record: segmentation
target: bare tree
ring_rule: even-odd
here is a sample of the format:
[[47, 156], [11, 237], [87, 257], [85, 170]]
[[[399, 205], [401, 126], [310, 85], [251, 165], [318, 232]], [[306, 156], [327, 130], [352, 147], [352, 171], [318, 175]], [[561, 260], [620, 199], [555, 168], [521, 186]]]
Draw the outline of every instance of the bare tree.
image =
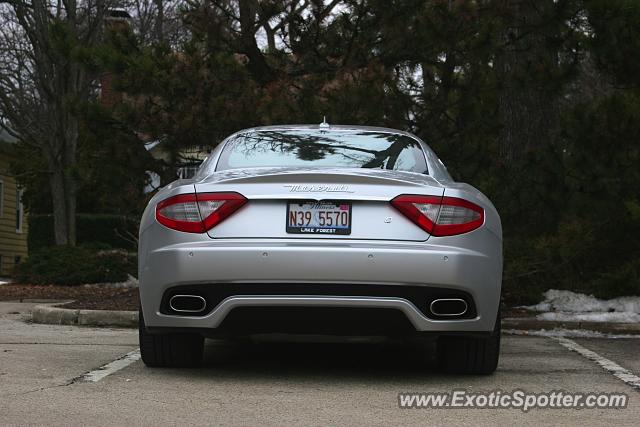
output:
[[167, 43], [171, 46], [176, 47], [180, 42], [185, 40], [188, 33], [181, 21], [180, 11], [180, 7], [186, 5], [185, 0], [123, 0], [122, 5], [126, 10], [130, 12], [132, 19], [131, 23], [134, 31], [143, 45], [147, 45], [155, 43]]
[[109, 0], [0, 0], [0, 114], [6, 121], [4, 126], [22, 141], [41, 151], [47, 163], [53, 208], [55, 243], [59, 245], [69, 244], [74, 245], [76, 241], [76, 213], [77, 183], [74, 174], [79, 137], [80, 111], [91, 96], [91, 87], [97, 71], [92, 72], [83, 59], [99, 43], [105, 17], [114, 4]]

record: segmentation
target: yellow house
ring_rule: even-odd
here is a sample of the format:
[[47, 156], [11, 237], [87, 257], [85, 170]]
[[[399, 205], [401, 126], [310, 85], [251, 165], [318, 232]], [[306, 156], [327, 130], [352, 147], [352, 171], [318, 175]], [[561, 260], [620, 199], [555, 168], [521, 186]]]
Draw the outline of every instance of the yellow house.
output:
[[21, 201], [22, 190], [16, 185], [16, 181], [9, 171], [9, 163], [13, 155], [13, 145], [17, 140], [0, 128], [0, 276], [11, 274], [17, 263], [26, 258], [27, 254], [27, 223], [23, 205]]

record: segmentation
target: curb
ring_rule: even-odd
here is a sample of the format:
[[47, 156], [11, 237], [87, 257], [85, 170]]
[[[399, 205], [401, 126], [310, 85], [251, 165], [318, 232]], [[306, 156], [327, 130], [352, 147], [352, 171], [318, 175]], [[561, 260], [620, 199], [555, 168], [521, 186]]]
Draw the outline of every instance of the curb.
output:
[[32, 321], [35, 323], [46, 324], [69, 325], [92, 326], [127, 327], [134, 328], [138, 326], [138, 312], [132, 311], [85, 310], [77, 309], [68, 309], [56, 307], [55, 305], [38, 305], [33, 308], [32, 313]]
[[540, 320], [529, 317], [527, 318], [506, 318], [502, 319], [502, 329], [527, 330], [550, 330], [554, 329], [583, 330], [594, 331], [603, 333], [612, 334], [640, 335], [640, 324], [636, 323], [613, 323], [599, 322], [577, 321], [562, 321]]

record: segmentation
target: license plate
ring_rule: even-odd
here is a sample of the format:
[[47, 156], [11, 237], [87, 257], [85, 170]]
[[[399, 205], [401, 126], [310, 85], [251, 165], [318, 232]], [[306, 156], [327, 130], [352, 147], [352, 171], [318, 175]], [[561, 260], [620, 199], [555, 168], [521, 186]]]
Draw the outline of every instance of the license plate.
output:
[[351, 232], [351, 203], [345, 202], [340, 202], [314, 201], [312, 202], [288, 202], [287, 207], [287, 216], [286, 229], [287, 233], [308, 234], [328, 234], [349, 235]]

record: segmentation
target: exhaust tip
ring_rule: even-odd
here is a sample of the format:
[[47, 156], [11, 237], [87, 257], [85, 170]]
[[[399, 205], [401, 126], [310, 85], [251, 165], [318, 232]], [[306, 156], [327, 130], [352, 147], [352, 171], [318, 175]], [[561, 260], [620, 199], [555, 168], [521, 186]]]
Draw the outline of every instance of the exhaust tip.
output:
[[203, 297], [196, 295], [175, 295], [170, 298], [169, 303], [169, 307], [174, 311], [180, 313], [199, 313], [204, 311], [206, 307], [206, 301]]
[[431, 302], [429, 308], [432, 313], [437, 316], [450, 317], [461, 316], [467, 313], [468, 308], [468, 304], [464, 299], [456, 298], [450, 298], [448, 299], [436, 299]]

